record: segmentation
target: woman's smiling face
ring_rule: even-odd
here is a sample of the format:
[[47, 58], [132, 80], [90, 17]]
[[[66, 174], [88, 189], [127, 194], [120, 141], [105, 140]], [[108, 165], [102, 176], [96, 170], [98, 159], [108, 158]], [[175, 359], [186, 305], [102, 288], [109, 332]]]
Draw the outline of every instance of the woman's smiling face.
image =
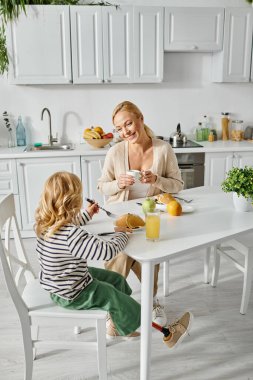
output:
[[126, 140], [132, 143], [139, 142], [140, 138], [144, 131], [144, 127], [143, 118], [141, 115], [139, 118], [133, 113], [132, 113], [125, 111], [120, 111], [115, 115], [114, 120], [115, 131], [119, 134], [121, 138]]

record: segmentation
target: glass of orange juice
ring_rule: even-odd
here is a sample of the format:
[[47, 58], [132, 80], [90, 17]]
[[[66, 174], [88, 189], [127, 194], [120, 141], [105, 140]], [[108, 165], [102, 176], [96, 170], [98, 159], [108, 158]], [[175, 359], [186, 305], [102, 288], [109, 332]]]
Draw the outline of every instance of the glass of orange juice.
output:
[[160, 234], [160, 212], [158, 211], [154, 211], [152, 212], [148, 212], [146, 215], [145, 221], [146, 231], [146, 239], [149, 240], [155, 241], [159, 240]]

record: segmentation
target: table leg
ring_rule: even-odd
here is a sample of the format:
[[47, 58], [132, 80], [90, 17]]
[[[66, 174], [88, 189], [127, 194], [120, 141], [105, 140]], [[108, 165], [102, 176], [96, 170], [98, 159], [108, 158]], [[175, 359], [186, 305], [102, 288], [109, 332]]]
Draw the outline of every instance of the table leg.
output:
[[170, 265], [169, 261], [166, 261], [162, 264], [164, 265], [163, 270], [163, 294], [165, 297], [169, 295], [169, 269]]
[[141, 337], [140, 360], [140, 380], [150, 380], [150, 370], [151, 348], [152, 317], [153, 295], [154, 271], [154, 264], [151, 262], [142, 263], [142, 274], [141, 297]]

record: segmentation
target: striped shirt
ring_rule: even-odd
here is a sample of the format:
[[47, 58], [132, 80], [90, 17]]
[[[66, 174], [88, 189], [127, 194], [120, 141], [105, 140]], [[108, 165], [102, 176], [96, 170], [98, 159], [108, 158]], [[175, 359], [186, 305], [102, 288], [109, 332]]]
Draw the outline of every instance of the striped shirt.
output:
[[87, 211], [83, 210], [80, 216], [80, 226], [72, 224], [65, 225], [53, 235], [46, 240], [41, 237], [37, 239], [37, 251], [39, 256], [40, 268], [40, 283], [44, 289], [61, 297], [70, 300], [75, 298], [80, 294], [83, 289], [91, 283], [93, 279], [88, 269], [87, 260], [104, 260], [108, 261], [124, 249], [128, 240], [127, 234], [122, 232], [115, 233], [111, 239], [106, 242], [97, 236], [89, 233], [81, 227], [91, 219]]

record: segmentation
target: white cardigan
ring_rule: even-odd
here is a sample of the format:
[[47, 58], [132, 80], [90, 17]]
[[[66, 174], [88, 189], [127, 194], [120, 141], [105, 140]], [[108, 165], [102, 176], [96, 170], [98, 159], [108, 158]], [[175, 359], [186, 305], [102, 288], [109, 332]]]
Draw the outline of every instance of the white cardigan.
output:
[[[147, 196], [152, 196], [164, 192], [176, 193], [183, 189], [183, 183], [176, 156], [170, 144], [164, 141], [157, 139], [152, 139], [153, 147], [153, 165], [152, 163], [153, 173], [157, 175], [157, 179], [155, 183], [150, 186]], [[101, 178], [98, 181], [98, 186], [99, 191], [108, 197], [107, 203], [124, 201], [128, 200], [129, 192], [129, 188], [121, 189], [118, 186], [118, 179], [120, 174], [124, 174], [129, 170], [128, 149], [128, 141], [123, 141], [110, 148], [106, 156]]]

